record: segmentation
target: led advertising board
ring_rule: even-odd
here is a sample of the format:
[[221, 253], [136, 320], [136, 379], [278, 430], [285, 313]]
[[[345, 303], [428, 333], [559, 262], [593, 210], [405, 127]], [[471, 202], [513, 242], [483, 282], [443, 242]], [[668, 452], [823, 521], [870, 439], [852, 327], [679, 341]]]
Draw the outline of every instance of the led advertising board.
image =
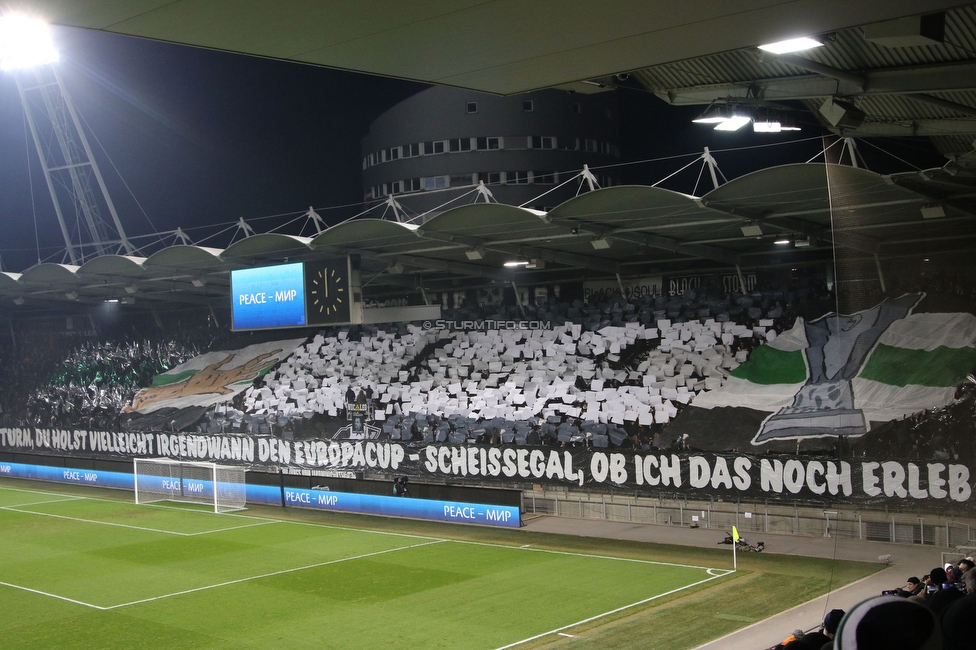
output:
[[232, 329], [239, 330], [297, 327], [306, 325], [304, 264], [300, 262], [274, 266], [235, 270], [231, 272], [231, 295]]

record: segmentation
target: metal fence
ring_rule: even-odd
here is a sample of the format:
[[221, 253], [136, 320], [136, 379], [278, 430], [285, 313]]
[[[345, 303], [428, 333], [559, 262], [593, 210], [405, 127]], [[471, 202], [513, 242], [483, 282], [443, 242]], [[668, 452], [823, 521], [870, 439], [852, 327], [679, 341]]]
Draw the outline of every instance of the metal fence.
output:
[[908, 513], [896, 513], [838, 508], [830, 510], [808, 506], [676, 499], [536, 490], [528, 490], [523, 493], [522, 508], [525, 515], [539, 514], [565, 517], [706, 528], [728, 531], [735, 525], [743, 536], [767, 533], [828, 537], [840, 537], [876, 541], [931, 545], [948, 548], [976, 546], [976, 523], [955, 521], [935, 515], [919, 516]]

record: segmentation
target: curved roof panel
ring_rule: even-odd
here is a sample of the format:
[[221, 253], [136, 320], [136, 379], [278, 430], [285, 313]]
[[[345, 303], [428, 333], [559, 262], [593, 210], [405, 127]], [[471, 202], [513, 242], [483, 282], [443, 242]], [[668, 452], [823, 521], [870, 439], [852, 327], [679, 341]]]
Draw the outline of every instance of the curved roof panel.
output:
[[223, 263], [219, 256], [223, 250], [191, 245], [174, 245], [156, 252], [145, 261], [144, 267], [151, 270], [170, 270], [177, 268], [202, 269], [220, 267]]
[[314, 238], [310, 244], [311, 249], [320, 249], [325, 247], [366, 248], [377, 250], [388, 250], [400, 248], [404, 245], [415, 244], [417, 239], [414, 233], [416, 226], [380, 219], [354, 219], [329, 228]]
[[518, 207], [494, 203], [477, 203], [457, 207], [446, 211], [432, 218], [422, 226], [421, 233], [442, 233], [475, 238], [488, 241], [502, 239], [540, 237], [553, 230], [548, 223], [539, 216], [543, 213]]
[[148, 260], [142, 257], [114, 255], [105, 255], [93, 259], [82, 265], [77, 272], [78, 276], [91, 275], [106, 275], [137, 276], [145, 273], [144, 263]]
[[645, 186], [617, 186], [593, 191], [577, 196], [554, 208], [547, 214], [553, 222], [563, 221], [597, 223], [614, 228], [625, 228], [637, 226], [643, 229], [659, 225], [691, 222], [701, 219], [716, 218], [722, 216], [703, 207], [695, 197], [664, 189]]
[[826, 165], [809, 163], [811, 164], [790, 164], [756, 171], [730, 181], [702, 196], [702, 203], [713, 208], [725, 210], [739, 206], [762, 211], [809, 211], [827, 209], [828, 203]]
[[224, 260], [250, 260], [254, 258], [304, 254], [310, 251], [309, 245], [312, 239], [293, 235], [274, 233], [253, 235], [232, 244], [224, 250], [221, 256]]
[[8, 295], [16, 295], [22, 293], [22, 287], [18, 281], [21, 276], [22, 275], [18, 273], [0, 272], [0, 293]]
[[78, 282], [77, 273], [79, 267], [75, 266], [49, 263], [41, 263], [30, 268], [24, 271], [19, 280], [22, 285], [46, 285], [61, 284], [69, 286], [76, 284]]

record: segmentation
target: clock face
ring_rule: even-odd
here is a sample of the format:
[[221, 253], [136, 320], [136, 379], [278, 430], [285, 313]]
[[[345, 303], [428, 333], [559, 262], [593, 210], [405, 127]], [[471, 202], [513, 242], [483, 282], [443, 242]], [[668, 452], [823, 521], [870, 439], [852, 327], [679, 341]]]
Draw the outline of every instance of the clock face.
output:
[[335, 265], [324, 264], [316, 267], [309, 265], [307, 278], [307, 299], [308, 320], [309, 324], [333, 323], [349, 322], [349, 305], [350, 301], [348, 283], [348, 276], [345, 268]]

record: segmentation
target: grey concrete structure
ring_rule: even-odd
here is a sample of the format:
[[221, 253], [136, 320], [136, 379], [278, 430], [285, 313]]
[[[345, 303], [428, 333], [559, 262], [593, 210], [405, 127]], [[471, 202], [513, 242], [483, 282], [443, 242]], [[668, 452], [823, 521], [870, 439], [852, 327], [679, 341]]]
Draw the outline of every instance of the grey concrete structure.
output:
[[392, 195], [411, 211], [426, 212], [468, 191], [483, 182], [499, 203], [541, 208], [557, 205], [575, 195], [580, 182], [571, 182], [535, 201], [538, 196], [575, 177], [588, 164], [599, 186], [617, 185], [612, 165], [620, 161], [619, 120], [615, 93], [585, 95], [556, 90], [548, 90], [505, 97], [446, 87], [431, 87], [398, 104], [376, 119], [362, 142], [364, 199], [379, 202]]

